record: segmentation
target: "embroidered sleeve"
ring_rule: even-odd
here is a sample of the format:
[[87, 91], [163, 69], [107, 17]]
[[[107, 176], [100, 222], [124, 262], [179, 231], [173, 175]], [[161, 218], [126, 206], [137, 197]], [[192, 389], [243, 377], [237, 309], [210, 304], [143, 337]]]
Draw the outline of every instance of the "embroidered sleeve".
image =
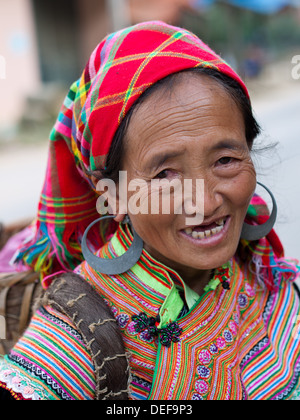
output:
[[30, 326], [8, 356], [0, 360], [0, 388], [8, 390], [16, 399], [39, 400], [89, 400], [94, 399], [96, 385], [93, 364], [89, 354], [80, 335], [69, 320], [61, 314], [49, 307], [41, 307], [32, 318]]

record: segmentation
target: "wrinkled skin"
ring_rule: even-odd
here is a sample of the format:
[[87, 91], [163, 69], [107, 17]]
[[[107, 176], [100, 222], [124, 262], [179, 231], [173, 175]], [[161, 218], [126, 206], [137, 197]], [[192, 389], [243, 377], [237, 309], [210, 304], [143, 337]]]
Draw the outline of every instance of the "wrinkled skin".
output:
[[[128, 183], [140, 179], [146, 181], [139, 192], [141, 203], [145, 205], [150, 197], [150, 182], [154, 179], [180, 180], [189, 179], [204, 179], [204, 210], [202, 226], [197, 228], [204, 230], [204, 226], [226, 217], [226, 223], [222, 232], [204, 239], [195, 239], [185, 232], [187, 226], [185, 213], [179, 214], [151, 214], [150, 204], [148, 214], [132, 214], [128, 211], [134, 228], [144, 241], [145, 249], [156, 259], [177, 271], [191, 288], [201, 294], [211, 275], [211, 270], [221, 266], [234, 256], [239, 243], [242, 226], [248, 206], [256, 186], [256, 176], [245, 134], [245, 127], [242, 114], [232, 97], [214, 80], [205, 75], [195, 75], [182, 73], [177, 79], [172, 92], [155, 91], [134, 111], [125, 140], [125, 152], [122, 170], [127, 171]], [[120, 210], [115, 220], [120, 221], [125, 217], [122, 213], [122, 203], [118, 203]], [[129, 199], [134, 192], [128, 192]]]

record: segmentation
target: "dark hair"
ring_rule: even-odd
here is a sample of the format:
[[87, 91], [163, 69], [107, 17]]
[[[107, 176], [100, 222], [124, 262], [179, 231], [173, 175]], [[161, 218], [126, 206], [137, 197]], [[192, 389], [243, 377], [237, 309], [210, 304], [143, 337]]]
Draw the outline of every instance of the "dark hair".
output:
[[145, 91], [138, 99], [131, 108], [121, 123], [113, 139], [107, 159], [105, 169], [92, 174], [99, 178], [107, 178], [111, 179], [118, 184], [119, 176], [119, 172], [122, 166], [122, 157], [124, 154], [124, 141], [131, 118], [135, 110], [152, 94], [156, 91], [163, 89], [171, 91], [179, 74], [185, 73], [204, 74], [216, 80], [231, 96], [236, 103], [244, 118], [246, 134], [246, 138], [249, 149], [251, 150], [255, 139], [260, 133], [260, 127], [254, 117], [250, 101], [245, 92], [238, 82], [230, 77], [214, 69], [208, 68], [196, 68], [184, 70], [178, 73], [172, 74], [158, 81]]

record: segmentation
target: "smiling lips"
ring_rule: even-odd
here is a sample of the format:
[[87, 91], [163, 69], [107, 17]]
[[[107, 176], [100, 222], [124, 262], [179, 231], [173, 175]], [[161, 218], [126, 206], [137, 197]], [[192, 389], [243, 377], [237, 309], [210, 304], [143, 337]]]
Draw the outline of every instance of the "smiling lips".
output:
[[189, 236], [195, 239], [203, 239], [208, 238], [217, 234], [221, 232], [224, 228], [227, 218], [223, 218], [221, 219], [208, 225], [201, 225], [184, 229], [184, 232]]

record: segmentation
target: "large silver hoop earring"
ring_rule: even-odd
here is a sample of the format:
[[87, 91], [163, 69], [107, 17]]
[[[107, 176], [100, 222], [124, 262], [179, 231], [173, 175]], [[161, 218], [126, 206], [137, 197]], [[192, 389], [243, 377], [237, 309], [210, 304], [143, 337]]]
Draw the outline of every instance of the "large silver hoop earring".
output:
[[250, 241], [256, 241], [266, 236], [270, 233], [274, 226], [276, 221], [277, 215], [277, 204], [275, 199], [272, 193], [263, 183], [256, 182], [261, 186], [268, 192], [271, 197], [272, 201], [273, 208], [270, 216], [268, 220], [263, 224], [255, 226], [250, 225], [244, 222], [241, 235], [241, 238]]
[[[135, 231], [131, 225], [131, 227], [133, 234], [133, 241], [129, 249], [122, 256], [110, 259], [106, 259], [98, 257], [92, 253], [89, 249], [87, 245], [87, 236], [91, 228], [97, 223], [105, 219], [117, 217], [113, 215], [107, 215], [100, 218], [91, 223], [86, 230], [83, 236], [82, 241], [82, 251], [84, 258], [89, 265], [95, 270], [101, 273], [109, 275], [115, 275], [123, 273], [129, 270], [136, 264], [140, 257], [142, 253], [143, 247], [143, 241]], [[129, 218], [126, 217], [125, 222], [130, 222]]]

